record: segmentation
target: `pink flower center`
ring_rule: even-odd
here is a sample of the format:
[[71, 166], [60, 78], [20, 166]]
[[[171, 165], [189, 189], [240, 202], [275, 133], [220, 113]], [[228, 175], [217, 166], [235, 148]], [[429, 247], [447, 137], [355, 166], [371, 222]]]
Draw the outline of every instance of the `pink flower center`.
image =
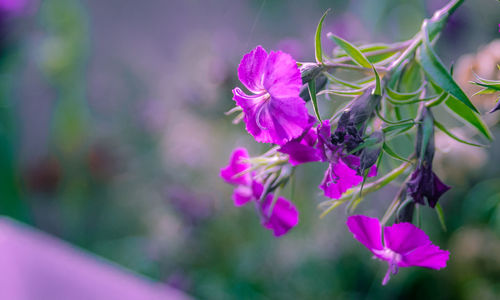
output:
[[381, 250], [377, 250], [375, 248], [373, 251], [379, 258], [387, 261], [388, 263], [388, 269], [382, 283], [384, 286], [389, 281], [391, 273], [392, 274], [397, 274], [398, 270], [398, 266], [399, 262], [401, 262], [402, 258], [402, 255], [388, 248], [384, 247], [385, 248]]

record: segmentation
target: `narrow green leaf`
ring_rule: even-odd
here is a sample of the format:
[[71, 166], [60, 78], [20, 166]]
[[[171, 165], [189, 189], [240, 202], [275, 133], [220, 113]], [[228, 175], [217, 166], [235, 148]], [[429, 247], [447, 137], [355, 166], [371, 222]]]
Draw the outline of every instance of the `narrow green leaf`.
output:
[[481, 77], [476, 74], [474, 74], [474, 75], [479, 82], [480, 83], [474, 82], [472, 83], [476, 84], [489, 87], [491, 86], [494, 87], [499, 87], [500, 89], [500, 81], [495, 80], [491, 80], [485, 79]]
[[448, 96], [448, 94], [446, 92], [442, 91], [439, 97], [435, 98], [435, 100], [431, 101], [427, 103], [426, 102], [426, 107], [428, 107], [428, 108], [436, 106], [440, 104], [444, 101], [445, 101]]
[[364, 78], [354, 82], [356, 83], [354, 84], [362, 85], [362, 86], [366, 84], [368, 84], [374, 81], [375, 79], [375, 77], [371, 76]]
[[321, 122], [322, 122], [319, 112], [318, 105], [317, 105], [316, 86], [315, 80], [312, 80], [308, 82], [308, 86], [310, 95], [311, 101], [313, 105], [313, 109], [316, 115], [317, 119]]
[[[418, 63], [414, 60], [412, 60], [404, 67], [398, 86], [398, 90], [402, 92], [409, 93], [417, 90], [423, 86], [422, 69]], [[396, 88], [390, 87], [394, 90]]]
[[413, 119], [409, 119], [394, 121], [388, 119], [382, 115], [378, 109], [375, 110], [375, 111], [377, 115], [384, 123], [391, 124], [405, 124], [411, 122], [412, 125], [414, 122], [414, 120]]
[[439, 221], [444, 232], [445, 231], [446, 233], [447, 229], [445, 222], [444, 214], [442, 209], [439, 203], [437, 203], [435, 207], [435, 210], [437, 214]]
[[404, 68], [405, 70], [405, 66], [404, 64], [400, 64], [393, 70], [389, 73], [387, 77], [388, 79], [386, 86], [394, 89], [397, 85], [403, 73]]
[[477, 114], [472, 111], [464, 104], [455, 98], [455, 97], [449, 96], [445, 102], [446, 106], [453, 112], [461, 118], [467, 123], [471, 125], [477, 129], [481, 134], [489, 140], [493, 139], [492, 135], [489, 129], [480, 118]]
[[383, 146], [383, 148], [384, 152], [393, 158], [397, 160], [408, 162], [410, 161], [404, 158], [403, 158], [390, 148], [387, 144], [388, 143], [384, 143]]
[[466, 144], [471, 146], [480, 147], [486, 147], [483, 145], [477, 144], [470, 142], [464, 140], [458, 137], [445, 128], [443, 125], [435, 120], [434, 121], [435, 126], [447, 135], [453, 139], [461, 143]]
[[370, 62], [358, 48], [345, 40], [341, 38], [336, 36], [332, 33], [328, 33], [327, 36], [331, 39], [340, 47], [352, 58], [354, 62], [360, 66], [368, 68], [371, 68], [372, 66]]
[[315, 39], [315, 52], [316, 62], [321, 63], [323, 63], [323, 59], [321, 39], [322, 26], [325, 18], [328, 13], [331, 10], [329, 9], [325, 11], [319, 22], [316, 30]]
[[[359, 50], [365, 54], [369, 54], [369, 52], [377, 51], [382, 50], [389, 49], [391, 46], [387, 44], [364, 44], [366, 45], [361, 45], [357, 46]], [[348, 56], [348, 54], [341, 48], [337, 48], [335, 49], [334, 50], [334, 57], [339, 58]]]
[[380, 97], [382, 93], [381, 90], [381, 85], [380, 78], [374, 66], [372, 64], [372, 69], [374, 73], [376, 81], [376, 85], [373, 94], [375, 95], [379, 95]]
[[421, 86], [419, 89], [413, 92], [406, 93], [398, 92], [388, 87], [385, 89], [388, 96], [393, 99], [396, 100], [404, 101], [405, 100], [411, 100], [416, 98], [420, 96], [424, 87], [425, 86]]
[[406, 123], [404, 124], [394, 125], [386, 127], [381, 130], [385, 133], [386, 133], [386, 140], [389, 140], [396, 136], [397, 136], [408, 131], [414, 127], [414, 124], [412, 123]]
[[498, 90], [490, 88], [485, 88], [473, 94], [473, 96], [480, 95], [492, 94], [496, 93], [500, 91], [500, 87]]
[[429, 78], [431, 78], [436, 84], [455, 97], [473, 111], [478, 112], [474, 106], [446, 69], [430, 45], [427, 29], [424, 22], [423, 30], [424, 28], [424, 36], [422, 44], [419, 49], [417, 57], [420, 64]]
[[[357, 48], [363, 53], [370, 63], [375, 64], [386, 60], [393, 56], [401, 51], [398, 49], [394, 50], [390, 49], [395, 45], [379, 44], [370, 44], [366, 45], [361, 45]], [[334, 51], [334, 57], [339, 58], [348, 56], [346, 52], [342, 49], [336, 48]]]
[[500, 82], [496, 83], [486, 83], [476, 82], [472, 82], [475, 84], [482, 87], [487, 88], [493, 89], [499, 91], [500, 91]]
[[414, 123], [406, 120], [402, 121], [401, 122], [401, 123], [394, 125], [388, 126], [383, 128], [382, 130], [384, 133], [388, 133], [397, 130], [410, 128], [414, 126]]
[[395, 100], [390, 97], [383, 97], [392, 104], [395, 105], [407, 105], [416, 103], [424, 101], [434, 99], [432, 98], [418, 99], [402, 101]]
[[328, 94], [333, 94], [343, 96], [355, 96], [363, 94], [363, 92], [366, 90], [364, 89], [353, 90], [347, 89], [327, 89], [329, 90], [324, 90], [318, 93], [319, 95]]
[[359, 145], [349, 152], [348, 154], [352, 154], [357, 152], [362, 149], [369, 147], [371, 147], [380, 143], [382, 143], [381, 142], [380, 138], [370, 137], [367, 138], [363, 140], [365, 141]]
[[361, 89], [362, 87], [362, 86], [340, 79], [327, 72], [322, 73], [332, 82], [337, 83], [344, 86], [355, 89]]

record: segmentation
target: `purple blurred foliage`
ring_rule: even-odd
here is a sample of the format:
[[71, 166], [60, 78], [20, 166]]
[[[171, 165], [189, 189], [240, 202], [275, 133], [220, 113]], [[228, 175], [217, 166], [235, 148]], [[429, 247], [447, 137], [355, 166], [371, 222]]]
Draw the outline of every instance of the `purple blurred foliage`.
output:
[[21, 13], [25, 10], [27, 6], [30, 1], [28, 0], [0, 0], [0, 11], [1, 11], [12, 14], [17, 14]]
[[[364, 39], [368, 37], [368, 33], [365, 27], [357, 15], [347, 12], [333, 18], [331, 23], [326, 29], [327, 29], [336, 35], [344, 39], [358, 41], [356, 40]], [[328, 42], [327, 44], [332, 44], [332, 42]]]
[[165, 193], [165, 197], [168, 204], [172, 205], [175, 210], [181, 215], [187, 224], [195, 226], [207, 219], [214, 213], [214, 199], [212, 195], [196, 192], [191, 189], [181, 185], [173, 185], [166, 188]]
[[156, 99], [148, 99], [143, 101], [139, 101], [137, 104], [138, 110], [139, 112], [137, 116], [138, 118], [138, 122], [147, 130], [154, 133], [160, 131], [165, 128], [167, 120], [167, 102]]
[[273, 50], [280, 50], [291, 55], [295, 60], [300, 60], [304, 59], [305, 52], [303, 48], [303, 44], [300, 40], [292, 38], [286, 38], [279, 41], [276, 46]]

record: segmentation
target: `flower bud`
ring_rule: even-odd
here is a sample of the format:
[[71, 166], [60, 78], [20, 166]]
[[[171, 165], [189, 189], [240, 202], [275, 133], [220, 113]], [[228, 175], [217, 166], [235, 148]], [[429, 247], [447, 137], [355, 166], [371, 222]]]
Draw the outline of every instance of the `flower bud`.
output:
[[305, 63], [299, 68], [300, 70], [301, 75], [303, 84], [307, 84], [310, 81], [315, 78], [322, 72], [323, 68], [322, 66], [315, 63]]
[[[326, 87], [327, 80], [326, 76], [322, 75], [318, 75], [315, 80], [316, 86], [316, 92], [318, 92], [324, 89], [325, 85]], [[306, 102], [311, 100], [309, 90], [308, 84], [306, 83], [301, 87], [299, 96], [306, 101]]]

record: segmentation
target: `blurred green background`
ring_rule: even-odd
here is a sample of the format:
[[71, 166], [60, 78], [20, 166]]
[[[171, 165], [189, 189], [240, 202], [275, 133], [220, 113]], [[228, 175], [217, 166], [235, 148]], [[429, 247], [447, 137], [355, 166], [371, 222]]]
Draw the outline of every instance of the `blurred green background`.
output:
[[[446, 1], [419, 0], [407, 1], [386, 0], [333, 1], [227, 0], [143, 1], [121, 0], [10, 0], [0, 6], [0, 213], [22, 221], [140, 273], [180, 289], [201, 299], [498, 299], [500, 288], [500, 133], [497, 117], [487, 116], [497, 140], [485, 150], [456, 144], [437, 134], [438, 150], [435, 163], [438, 173], [453, 189], [441, 200], [449, 231], [443, 232], [433, 211], [423, 209], [423, 228], [435, 243], [452, 252], [449, 264], [445, 270], [402, 269], [385, 288], [380, 284], [387, 265], [372, 259], [370, 253], [354, 240], [344, 224], [346, 215], [341, 207], [320, 221], [317, 205], [323, 198], [318, 188], [325, 166], [310, 164], [297, 169], [293, 199], [300, 211], [300, 225], [278, 240], [260, 225], [252, 207], [234, 208], [229, 187], [217, 176], [235, 146], [246, 146], [254, 156], [266, 149], [252, 140], [241, 124], [234, 126], [224, 113], [233, 107], [231, 89], [238, 84], [236, 69], [242, 55], [259, 44], [267, 48], [287, 51], [300, 61], [313, 61], [313, 36], [318, 19], [327, 8], [333, 8], [323, 27], [353, 42], [392, 42], [410, 38], [419, 29], [421, 22]], [[455, 75], [468, 94], [471, 69], [485, 77], [500, 79], [496, 64], [500, 64], [500, 45], [488, 43], [499, 37], [500, 5], [496, 0], [467, 1], [450, 20], [436, 48], [447, 65], [456, 64]], [[357, 210], [361, 213], [380, 218], [397, 189], [393, 185], [370, 197]], [[494, 100], [479, 96], [471, 99], [485, 111]], [[333, 45], [325, 39], [325, 47], [331, 51]]]

